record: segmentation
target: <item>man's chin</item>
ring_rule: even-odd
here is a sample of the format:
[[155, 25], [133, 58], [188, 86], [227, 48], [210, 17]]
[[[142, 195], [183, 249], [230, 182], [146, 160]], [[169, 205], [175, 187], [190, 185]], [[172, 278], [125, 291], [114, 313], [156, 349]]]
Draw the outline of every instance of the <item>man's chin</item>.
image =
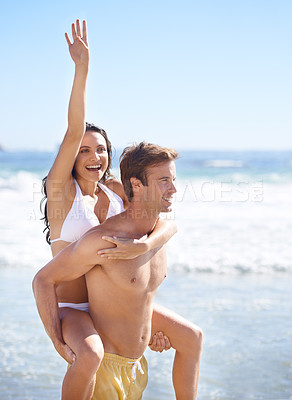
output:
[[171, 206], [165, 207], [159, 212], [165, 213], [169, 213], [173, 211], [173, 209], [172, 204]]

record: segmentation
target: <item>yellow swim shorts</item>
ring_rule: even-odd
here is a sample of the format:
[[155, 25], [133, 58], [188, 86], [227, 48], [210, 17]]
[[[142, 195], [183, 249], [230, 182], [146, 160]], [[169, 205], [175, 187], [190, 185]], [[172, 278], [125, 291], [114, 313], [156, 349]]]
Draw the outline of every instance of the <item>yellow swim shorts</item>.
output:
[[139, 359], [129, 359], [115, 354], [105, 353], [103, 360], [96, 374], [96, 383], [94, 393], [91, 400], [138, 400], [142, 399], [142, 395], [147, 385], [148, 379], [148, 367], [146, 359], [143, 354]]

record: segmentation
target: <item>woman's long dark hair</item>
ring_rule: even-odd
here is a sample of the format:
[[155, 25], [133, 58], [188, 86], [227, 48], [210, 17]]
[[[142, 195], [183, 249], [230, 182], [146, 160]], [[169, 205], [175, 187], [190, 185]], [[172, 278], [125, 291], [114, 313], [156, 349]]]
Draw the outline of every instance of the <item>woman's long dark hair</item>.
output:
[[[100, 182], [104, 183], [111, 176], [110, 171], [112, 160], [112, 148], [110, 140], [108, 138], [106, 131], [99, 127], [95, 125], [90, 123], [86, 123], [86, 127], [85, 132], [89, 131], [93, 131], [101, 134], [104, 138], [106, 142], [108, 157], [108, 165], [106, 170], [103, 176], [100, 181]], [[43, 231], [46, 235], [46, 240], [49, 245], [51, 244], [50, 235], [50, 225], [48, 220], [47, 207], [47, 190], [46, 186], [47, 180], [47, 176], [42, 179], [42, 186], [41, 190], [44, 197], [40, 200], [40, 209], [44, 216], [40, 219], [44, 221], [45, 227]], [[72, 173], [74, 177], [74, 166], [73, 168]]]

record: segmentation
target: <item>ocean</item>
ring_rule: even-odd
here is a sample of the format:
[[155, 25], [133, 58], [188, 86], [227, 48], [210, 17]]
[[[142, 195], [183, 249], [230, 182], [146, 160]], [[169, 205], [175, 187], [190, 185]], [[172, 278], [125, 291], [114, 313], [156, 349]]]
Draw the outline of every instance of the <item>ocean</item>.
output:
[[[175, 219], [179, 231], [167, 244], [168, 260], [167, 278], [157, 293], [156, 301], [174, 310], [201, 327], [205, 333], [198, 393], [198, 400], [261, 400], [292, 400], [292, 156], [292, 151], [273, 152], [255, 151], [234, 152], [181, 150], [177, 166], [177, 192], [172, 213], [167, 217]], [[44, 227], [40, 220], [41, 178], [47, 174], [55, 155], [51, 152], [27, 151], [0, 151], [0, 300], [1, 308], [0, 331], [0, 399], [39, 400], [59, 400], [62, 380], [66, 367], [48, 339], [38, 316], [31, 289], [31, 282], [35, 272], [50, 260], [51, 254], [42, 231]], [[174, 352], [154, 353], [147, 349], [146, 356], [149, 366], [149, 381], [143, 400], [169, 400], [175, 398], [171, 380], [171, 369]], [[114, 174], [118, 175], [118, 150], [113, 167]]]

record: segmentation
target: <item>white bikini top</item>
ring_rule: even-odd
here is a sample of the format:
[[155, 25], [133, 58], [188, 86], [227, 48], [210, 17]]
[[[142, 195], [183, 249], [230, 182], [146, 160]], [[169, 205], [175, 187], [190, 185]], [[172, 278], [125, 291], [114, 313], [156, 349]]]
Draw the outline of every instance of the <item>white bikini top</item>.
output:
[[[74, 178], [74, 182], [76, 189], [76, 194], [71, 208], [66, 217], [62, 227], [60, 237], [52, 240], [51, 243], [62, 240], [71, 243], [77, 240], [91, 228], [100, 224], [99, 220], [94, 212], [94, 206], [93, 202], [87, 201], [89, 196], [83, 196], [80, 188], [76, 180]], [[123, 201], [118, 195], [101, 183], [98, 183], [99, 188], [106, 194], [110, 202], [106, 218], [116, 215], [124, 211]]]

